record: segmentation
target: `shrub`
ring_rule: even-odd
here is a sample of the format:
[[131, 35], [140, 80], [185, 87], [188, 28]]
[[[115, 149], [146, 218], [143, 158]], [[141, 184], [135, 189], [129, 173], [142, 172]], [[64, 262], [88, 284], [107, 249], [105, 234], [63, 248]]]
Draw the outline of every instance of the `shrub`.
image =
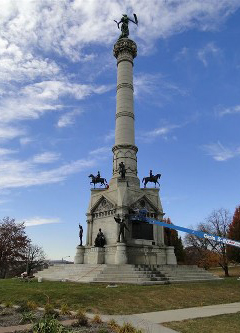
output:
[[112, 330], [116, 332], [118, 332], [120, 328], [120, 325], [118, 324], [117, 323], [114, 319], [110, 319], [112, 320], [108, 321], [108, 325], [111, 329]]
[[70, 314], [69, 306], [67, 304], [63, 304], [61, 305], [60, 314], [62, 315], [66, 315]]
[[56, 319], [52, 318], [45, 318], [41, 319], [34, 325], [32, 330], [33, 332], [34, 333], [66, 333], [67, 331]]
[[121, 333], [142, 333], [142, 331], [141, 330], [137, 330], [132, 324], [128, 323], [124, 323], [122, 327], [121, 326], [118, 332]]
[[88, 324], [88, 319], [85, 313], [80, 309], [79, 309], [76, 314], [75, 317], [78, 320], [76, 324], [73, 325], [75, 326], [87, 326]]
[[12, 308], [13, 307], [13, 303], [10, 301], [6, 301], [4, 304], [6, 308]]
[[45, 303], [44, 310], [44, 316], [49, 317], [56, 318], [60, 315], [59, 314], [54, 308], [52, 304], [48, 303], [46, 305]]
[[34, 314], [31, 312], [24, 312], [22, 315], [22, 317], [20, 321], [19, 320], [19, 324], [32, 323], [33, 323], [36, 318]]
[[101, 318], [97, 313], [93, 318], [92, 321], [93, 323], [98, 324], [102, 324], [103, 322]]
[[38, 306], [34, 301], [27, 301], [27, 308], [30, 310], [36, 310]]

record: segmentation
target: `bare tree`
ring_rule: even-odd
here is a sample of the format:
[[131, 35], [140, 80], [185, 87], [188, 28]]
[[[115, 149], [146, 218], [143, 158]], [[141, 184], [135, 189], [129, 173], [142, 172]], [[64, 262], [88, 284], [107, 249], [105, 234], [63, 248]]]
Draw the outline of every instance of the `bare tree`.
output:
[[[228, 210], [221, 208], [221, 209], [213, 211], [208, 217], [204, 223], [198, 224], [197, 229], [206, 233], [225, 238], [228, 236], [229, 226], [231, 222], [231, 216]], [[224, 271], [226, 277], [230, 276], [228, 270], [229, 260], [227, 254], [226, 244], [222, 243], [218, 243], [210, 239], [202, 239], [192, 235], [187, 235], [185, 239], [186, 243], [190, 246], [197, 248], [199, 252], [203, 255], [209, 250], [213, 251], [218, 254], [219, 261], [219, 265], [221, 266]]]
[[26, 271], [28, 276], [32, 274], [33, 269], [42, 267], [44, 264], [46, 260], [46, 256], [43, 250], [40, 246], [31, 244], [30, 243], [26, 251]]

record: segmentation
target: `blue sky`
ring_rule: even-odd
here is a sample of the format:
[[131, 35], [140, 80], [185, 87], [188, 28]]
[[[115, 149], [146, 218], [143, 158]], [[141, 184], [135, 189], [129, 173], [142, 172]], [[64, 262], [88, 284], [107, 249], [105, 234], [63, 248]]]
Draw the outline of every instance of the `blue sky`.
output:
[[103, 176], [109, 180], [112, 172], [112, 147], [114, 143], [116, 80], [116, 60], [112, 54], [113, 45], [120, 34], [113, 20], [120, 19], [122, 13], [138, 13], [139, 27], [131, 25], [130, 36], [139, 46], [134, 68], [136, 130], [136, 143], [139, 149], [138, 158], [138, 170], [140, 179], [149, 174], [150, 168], [155, 173], [161, 173], [161, 196], [164, 212], [172, 219], [173, 223], [188, 227], [203, 221], [213, 210], [223, 207], [233, 213], [236, 206], [240, 204], [239, 189], [240, 133], [239, 129], [240, 113], [240, 0], [181, 0], [150, 1], [138, 0], [124, 1], [102, 0], [74, 1], [24, 0], [18, 1], [2, 0], [0, 18], [0, 218], [7, 216], [26, 222], [27, 231], [33, 242], [42, 246], [49, 258], [58, 259], [69, 255], [73, 258], [78, 240], [78, 223], [82, 222], [86, 236], [85, 214], [90, 196], [89, 174], [100, 170]]

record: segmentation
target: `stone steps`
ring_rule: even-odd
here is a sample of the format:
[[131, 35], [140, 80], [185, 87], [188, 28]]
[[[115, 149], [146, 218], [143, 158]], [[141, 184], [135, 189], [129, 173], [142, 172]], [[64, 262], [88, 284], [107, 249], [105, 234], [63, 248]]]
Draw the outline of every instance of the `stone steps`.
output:
[[94, 282], [99, 283], [111, 283], [120, 284], [124, 283], [149, 285], [154, 284], [180, 283], [191, 282], [198, 282], [219, 280], [219, 278], [206, 271], [195, 266], [156, 265], [149, 266], [145, 265], [113, 265], [99, 264], [93, 265], [81, 264], [77, 265], [71, 264], [62, 264], [60, 265], [55, 265], [37, 273], [35, 277], [42, 277], [42, 279], [60, 281], [65, 280], [84, 283]]

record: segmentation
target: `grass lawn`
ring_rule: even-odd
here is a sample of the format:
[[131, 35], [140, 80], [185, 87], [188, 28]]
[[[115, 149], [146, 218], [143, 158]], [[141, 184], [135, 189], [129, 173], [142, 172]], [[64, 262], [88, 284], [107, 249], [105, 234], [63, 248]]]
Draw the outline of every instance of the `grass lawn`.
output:
[[0, 280], [0, 303], [11, 301], [12, 303], [17, 304], [24, 300], [29, 300], [34, 301], [40, 306], [46, 304], [47, 296], [53, 305], [58, 308], [63, 304], [67, 304], [72, 309], [76, 309], [81, 308], [85, 310], [105, 314], [127, 314], [147, 312], [190, 307], [236, 302], [240, 302], [240, 282], [235, 278], [229, 278], [224, 280], [200, 283], [192, 283], [169, 285], [137, 286], [138, 285], [120, 285], [116, 288], [106, 288], [107, 284], [84, 284], [65, 282], [54, 282], [46, 281], [39, 283], [35, 280], [28, 283], [13, 279]]
[[227, 333], [240, 333], [240, 312], [235, 314], [231, 314], [221, 315], [211, 317], [186, 320], [179, 322], [173, 322], [165, 324], [164, 326], [171, 328], [179, 332], [184, 333]]
[[[232, 277], [240, 277], [240, 266], [237, 266], [233, 267], [229, 267], [229, 275]], [[211, 273], [219, 276], [220, 277], [224, 277], [224, 272], [222, 268], [212, 268], [208, 271]]]

